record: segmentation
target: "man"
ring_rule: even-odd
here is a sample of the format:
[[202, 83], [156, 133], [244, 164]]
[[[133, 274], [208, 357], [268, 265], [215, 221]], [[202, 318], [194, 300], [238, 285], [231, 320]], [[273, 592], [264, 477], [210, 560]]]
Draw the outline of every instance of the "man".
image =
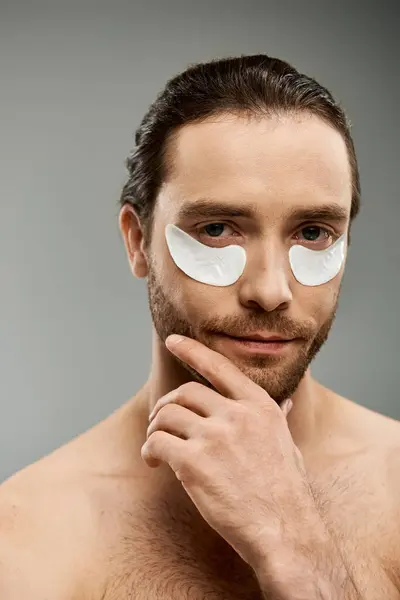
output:
[[136, 148], [128, 160], [129, 178], [121, 197], [120, 226], [133, 275], [148, 278], [149, 303], [153, 320], [153, 361], [148, 381], [129, 402], [96, 427], [9, 479], [0, 490], [0, 596], [2, 600], [28, 600], [217, 599], [399, 599], [400, 542], [399, 423], [335, 394], [312, 378], [309, 365], [327, 338], [333, 322], [350, 241], [351, 225], [359, 210], [360, 186], [354, 147], [345, 116], [328, 91], [286, 63], [263, 55], [218, 60], [193, 66], [170, 81], [147, 113], [136, 135]]

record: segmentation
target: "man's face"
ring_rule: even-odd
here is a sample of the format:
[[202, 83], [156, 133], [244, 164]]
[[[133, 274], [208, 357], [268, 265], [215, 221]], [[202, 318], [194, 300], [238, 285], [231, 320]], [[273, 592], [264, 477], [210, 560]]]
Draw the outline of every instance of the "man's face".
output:
[[[169, 160], [173, 160], [173, 172], [162, 188], [156, 202], [149, 258], [148, 286], [150, 307], [156, 332], [163, 342], [171, 333], [179, 333], [196, 339], [230, 359], [250, 378], [264, 389], [279, 403], [293, 394], [309, 365], [326, 339], [334, 319], [343, 269], [334, 279], [320, 286], [304, 286], [296, 280], [290, 268], [288, 252], [296, 243], [314, 250], [324, 250], [348, 230], [351, 201], [351, 175], [345, 144], [340, 134], [317, 117], [309, 115], [254, 119], [226, 115], [201, 123], [184, 126], [168, 148]], [[184, 274], [172, 260], [165, 238], [165, 226], [172, 223], [205, 245], [216, 247], [238, 244], [246, 249], [247, 261], [243, 274], [233, 285], [217, 287], [198, 282]], [[239, 343], [228, 336], [245, 337], [256, 332], [265, 336], [276, 335], [292, 339], [279, 350], [266, 353]], [[238, 217], [234, 212], [249, 208], [252, 214]], [[185, 365], [194, 377], [205, 384], [203, 378]], [[334, 216], [340, 208], [345, 217]], [[332, 216], [329, 210], [320, 210], [335, 206]]]

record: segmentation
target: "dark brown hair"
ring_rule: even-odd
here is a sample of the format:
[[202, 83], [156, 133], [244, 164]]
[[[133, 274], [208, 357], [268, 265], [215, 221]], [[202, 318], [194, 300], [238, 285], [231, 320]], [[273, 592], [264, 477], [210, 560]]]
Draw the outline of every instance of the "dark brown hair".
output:
[[357, 160], [349, 123], [343, 110], [328, 90], [312, 78], [299, 72], [287, 62], [262, 54], [227, 58], [191, 65], [183, 72], [169, 80], [150, 107], [135, 134], [135, 147], [126, 161], [129, 177], [122, 191], [120, 204], [130, 203], [134, 206], [143, 226], [146, 238], [150, 234], [154, 204], [161, 185], [166, 180], [170, 166], [166, 158], [167, 143], [182, 125], [198, 122], [221, 113], [237, 113], [249, 116], [272, 116], [277, 114], [307, 112], [319, 117], [336, 129], [343, 137], [347, 148], [352, 176], [352, 199], [350, 221], [359, 213], [360, 197], [360, 184]]

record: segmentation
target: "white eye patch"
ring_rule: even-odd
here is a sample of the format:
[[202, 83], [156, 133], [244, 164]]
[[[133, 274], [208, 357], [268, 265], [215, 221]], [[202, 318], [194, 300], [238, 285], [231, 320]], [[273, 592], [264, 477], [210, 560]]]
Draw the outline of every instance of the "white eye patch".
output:
[[[199, 282], [214, 286], [229, 286], [236, 282], [243, 273], [246, 263], [246, 250], [240, 245], [231, 245], [221, 248], [210, 247], [203, 244], [173, 224], [167, 224], [165, 231], [166, 241], [172, 258], [177, 266], [188, 276]], [[289, 261], [294, 277], [302, 284], [308, 286], [317, 286], [327, 282], [332, 279], [339, 273], [345, 258], [345, 235], [342, 235], [333, 245], [326, 249], [317, 251], [297, 245], [292, 246], [289, 251]]]
[[227, 286], [231, 285], [237, 281], [243, 273], [246, 262], [246, 252], [243, 247], [236, 245], [232, 245], [221, 248], [210, 247], [203, 244], [189, 235], [175, 225], [167, 224], [165, 232], [167, 244], [172, 258], [177, 266], [187, 275], [193, 279], [206, 284], [216, 286]]
[[300, 245], [295, 245], [290, 248], [289, 253], [289, 261], [294, 277], [302, 284], [308, 286], [317, 286], [326, 283], [337, 276], [343, 264], [345, 257], [345, 252], [346, 238], [344, 233], [336, 242], [329, 247], [323, 250], [313, 250]]

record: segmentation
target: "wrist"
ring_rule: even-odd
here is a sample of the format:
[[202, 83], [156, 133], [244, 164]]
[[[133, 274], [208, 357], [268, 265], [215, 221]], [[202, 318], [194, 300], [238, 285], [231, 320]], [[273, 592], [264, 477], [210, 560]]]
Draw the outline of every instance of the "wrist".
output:
[[258, 562], [252, 565], [263, 593], [268, 597], [278, 600], [341, 600], [345, 597], [344, 592], [348, 590], [349, 580], [347, 569], [339, 552], [325, 528], [309, 528], [310, 534], [297, 539], [284, 542], [282, 538], [274, 544], [268, 543], [269, 551], [268, 556], [259, 554]]
[[266, 597], [276, 600], [342, 600], [341, 587], [334, 582], [331, 577], [321, 566], [317, 567], [305, 556], [298, 553], [286, 553], [277, 553], [273, 559], [268, 562], [263, 571], [256, 572], [256, 576], [262, 590]]

